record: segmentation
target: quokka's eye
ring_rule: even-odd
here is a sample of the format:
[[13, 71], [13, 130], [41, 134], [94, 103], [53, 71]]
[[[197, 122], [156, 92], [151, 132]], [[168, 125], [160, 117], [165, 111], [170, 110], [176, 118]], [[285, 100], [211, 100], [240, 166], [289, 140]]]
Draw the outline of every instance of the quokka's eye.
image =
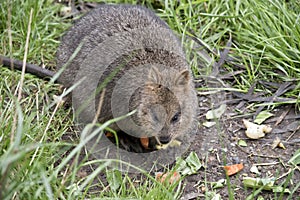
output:
[[171, 122], [171, 123], [175, 123], [179, 121], [181, 113], [179, 112], [178, 112], [172, 117]]

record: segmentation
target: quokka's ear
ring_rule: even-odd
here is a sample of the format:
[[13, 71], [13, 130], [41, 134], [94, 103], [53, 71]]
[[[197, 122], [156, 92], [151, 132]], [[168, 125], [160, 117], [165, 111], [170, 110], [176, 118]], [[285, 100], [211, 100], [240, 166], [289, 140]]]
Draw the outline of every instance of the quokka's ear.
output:
[[184, 70], [180, 72], [177, 76], [175, 80], [175, 84], [176, 86], [180, 86], [187, 85], [189, 83], [190, 79], [190, 74], [188, 70]]
[[153, 66], [149, 69], [148, 80], [150, 83], [154, 83], [159, 84], [161, 81], [161, 74], [156, 67]]

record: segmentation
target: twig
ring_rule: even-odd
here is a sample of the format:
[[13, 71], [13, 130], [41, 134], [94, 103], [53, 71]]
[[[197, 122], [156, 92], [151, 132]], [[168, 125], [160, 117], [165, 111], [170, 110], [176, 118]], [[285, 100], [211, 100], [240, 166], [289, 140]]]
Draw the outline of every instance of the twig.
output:
[[213, 64], [213, 69], [211, 74], [215, 76], [218, 76], [219, 74], [219, 70], [221, 66], [223, 66], [226, 61], [226, 58], [228, 58], [228, 56], [230, 49], [232, 45], [232, 37], [230, 32], [229, 34], [229, 38], [227, 42], [226, 46], [224, 50], [220, 52], [220, 58], [218, 62]]
[[295, 129], [297, 130], [294, 130], [292, 134], [286, 139], [286, 142], [289, 141], [290, 138], [293, 137], [294, 134], [300, 129], [300, 125]]
[[[8, 17], [7, 26], [8, 30], [9, 46], [10, 58], [12, 59], [12, 40], [11, 25], [11, 6], [10, 1], [8, 1], [9, 5], [8, 3]], [[11, 59], [11, 61], [10, 66], [13, 71], [14, 69], [14, 63], [12, 61]]]
[[289, 112], [291, 108], [291, 106], [289, 106], [289, 108], [281, 114], [279, 118], [277, 120], [274, 126], [276, 126], [282, 122], [282, 121], [286, 116]]
[[106, 91], [105, 88], [103, 88], [99, 101], [98, 107], [92, 123], [94, 125], [96, 124], [99, 118], [101, 111], [102, 105], [104, 100], [104, 96]]
[[276, 179], [277, 180], [278, 180], [288, 175], [288, 173], [289, 175], [292, 170], [291, 167], [288, 171], [288, 172], [285, 173]]
[[26, 63], [28, 51], [29, 41], [31, 30], [31, 26], [33, 11], [33, 9], [31, 8], [29, 21], [28, 26], [27, 34], [26, 38], [25, 49], [23, 61], [22, 72], [21, 76], [19, 89], [18, 92], [18, 101], [20, 101], [22, 96], [22, 91], [24, 80], [26, 67]]
[[[264, 100], [265, 104], [266, 102], [270, 104], [274, 102], [275, 100], [280, 98], [281, 95], [286, 93], [288, 91], [295, 88], [295, 85], [291, 85], [293, 84], [289, 82], [286, 82], [282, 84], [272, 96], [264, 98], [259, 98], [261, 102], [261, 100]], [[260, 105], [262, 106], [259, 106], [255, 113], [255, 117], [256, 116], [264, 109], [265, 105]], [[257, 100], [255, 99], [253, 99], [248, 102], [253, 102]], [[290, 100], [288, 99], [283, 99], [283, 101]]]
[[272, 156], [264, 155], [254, 154], [250, 154], [253, 156], [261, 157], [268, 158], [272, 158], [277, 159], [280, 157], [276, 156]]
[[[33, 9], [31, 9], [29, 20], [27, 34], [26, 39], [25, 50], [23, 62], [22, 73], [18, 90], [18, 94], [17, 101], [20, 102], [22, 95], [22, 90], [24, 79], [25, 74], [25, 70], [26, 66], [25, 65], [27, 57], [28, 50], [29, 40], [31, 29], [31, 24], [33, 12]], [[13, 123], [13, 124], [11, 132], [11, 144], [14, 140], [14, 133], [16, 129], [17, 123], [17, 113], [16, 111], [14, 116]], [[11, 38], [9, 39], [12, 40]], [[11, 37], [11, 35], [9, 36]]]
[[[51, 78], [54, 76], [55, 72], [52, 71], [30, 63], [25, 63], [25, 71], [31, 74], [35, 75], [40, 78]], [[23, 64], [21, 61], [12, 59], [13, 58], [8, 58], [4, 56], [0, 55], [0, 64], [2, 64], [7, 67], [9, 67], [12, 69], [23, 70]]]
[[284, 169], [286, 169], [287, 168], [284, 161], [280, 158], [278, 158], [279, 161]]
[[259, 166], [267, 166], [280, 164], [280, 162], [275, 162], [271, 163], [260, 163], [254, 164], [252, 165]]

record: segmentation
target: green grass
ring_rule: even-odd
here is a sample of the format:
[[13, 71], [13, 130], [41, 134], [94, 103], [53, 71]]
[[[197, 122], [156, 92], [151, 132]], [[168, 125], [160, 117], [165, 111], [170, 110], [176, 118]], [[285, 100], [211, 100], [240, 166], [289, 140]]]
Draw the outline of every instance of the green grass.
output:
[[[61, 107], [54, 104], [53, 95], [58, 95], [62, 93], [60, 86], [41, 80], [33, 76], [26, 74], [22, 92], [22, 98], [18, 102], [15, 94], [17, 90], [20, 74], [1, 67], [0, 88], [0, 199], [82, 199], [96, 196], [100, 198], [123, 198], [146, 199], [168, 199], [179, 198], [182, 188], [180, 181], [179, 185], [165, 186], [155, 181], [149, 172], [143, 172], [144, 179], [131, 178], [127, 175], [116, 175], [110, 183], [119, 184], [118, 189], [109, 188], [96, 174], [101, 172], [108, 173], [105, 166], [114, 161], [108, 160], [89, 161], [87, 157], [79, 161], [79, 154], [83, 151], [80, 147], [85, 143], [75, 136], [68, 140], [62, 139], [64, 135], [73, 134], [79, 134], [74, 131], [72, 113], [70, 108]], [[300, 96], [300, 3], [296, 0], [292, 0], [287, 4], [277, 0], [273, 1], [247, 0], [243, 1], [223, 0], [211, 1], [207, 0], [183, 1], [179, 4], [175, 1], [150, 1], [117, 0], [106, 2], [117, 3], [123, 2], [128, 3], [141, 2], [156, 10], [157, 14], [167, 22], [181, 37], [190, 63], [196, 77], [202, 77], [208, 75], [214, 64], [220, 60], [220, 53], [224, 49], [231, 33], [232, 43], [229, 55], [235, 61], [227, 61], [222, 67], [222, 73], [232, 72], [243, 69], [243, 73], [236, 75], [232, 87], [237, 90], [246, 92], [256, 82], [255, 92], [266, 91], [270, 96], [275, 92], [258, 81], [268, 81], [280, 83], [291, 82], [297, 86], [282, 97], [294, 98], [292, 102], [273, 103], [273, 107], [285, 104], [291, 104], [299, 108]], [[47, 66], [53, 70], [55, 66], [55, 53], [59, 42], [59, 38], [70, 25], [71, 21], [58, 16], [60, 6], [53, 1], [15, 0], [9, 7], [8, 0], [4, 0], [0, 5], [0, 54], [9, 56], [11, 52], [13, 57], [22, 60], [25, 52], [25, 45], [30, 9], [33, 8], [33, 15], [28, 52], [28, 62]], [[96, 172], [82, 176], [77, 175], [87, 166], [96, 166]], [[11, 30], [12, 48], [11, 50], [8, 31], [8, 12], [11, 8]], [[202, 46], [190, 38], [195, 36]]]
[[28, 60], [34, 63], [51, 67], [55, 66], [55, 53], [59, 43], [59, 39], [62, 33], [70, 24], [65, 22], [58, 16], [60, 6], [56, 5], [51, 1], [43, 0], [45, 1], [22, 1], [12, 2], [9, 7], [8, 1], [4, 0], [0, 7], [1, 12], [0, 16], [1, 44], [1, 55], [9, 55], [10, 51], [9, 44], [7, 22], [8, 24], [8, 8], [10, 7], [11, 13], [11, 27], [13, 47], [11, 51], [14, 57], [22, 60], [25, 49], [25, 42], [30, 11], [33, 8], [33, 15], [30, 38], [28, 53]]

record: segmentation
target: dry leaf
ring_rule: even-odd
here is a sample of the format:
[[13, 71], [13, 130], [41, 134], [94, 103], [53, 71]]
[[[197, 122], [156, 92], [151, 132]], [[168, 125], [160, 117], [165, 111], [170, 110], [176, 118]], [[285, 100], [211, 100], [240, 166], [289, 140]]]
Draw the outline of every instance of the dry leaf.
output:
[[176, 172], [168, 172], [164, 174], [161, 172], [157, 173], [156, 176], [156, 180], [157, 180], [162, 183], [166, 183], [167, 180], [167, 183], [172, 184], [180, 180], [180, 175], [179, 173], [175, 171]]
[[243, 119], [243, 122], [246, 128], [247, 128], [246, 132], [245, 132], [248, 138], [254, 139], [258, 139], [264, 137], [266, 133], [270, 133], [272, 130], [273, 129], [269, 126], [265, 125], [258, 125], [247, 120]]
[[141, 145], [146, 149], [150, 148], [149, 147], [149, 138], [140, 138]]
[[222, 104], [219, 108], [211, 110], [206, 113], [206, 119], [218, 119], [225, 113], [227, 105], [226, 107], [226, 104]]
[[258, 169], [256, 165], [254, 165], [250, 168], [250, 172], [257, 174], [261, 174]]
[[245, 140], [239, 140], [238, 143], [239, 146], [243, 147], [247, 147], [247, 144]]
[[228, 166], [224, 166], [225, 171], [228, 176], [234, 175], [235, 174], [242, 170], [244, 167], [242, 163], [238, 164]]
[[203, 127], [204, 126], [208, 128], [212, 127], [212, 126], [216, 125], [216, 122], [215, 121], [211, 122], [209, 121], [207, 121], [203, 123]]
[[278, 137], [276, 137], [272, 144], [272, 149], [276, 149], [274, 148], [279, 147], [283, 149], [286, 149], [282, 142], [281, 143], [281, 139]]
[[255, 121], [254, 119], [254, 123], [261, 124], [267, 119], [272, 116], [273, 116], [273, 114], [267, 111], [263, 111], [261, 112], [257, 115]]
[[110, 137], [114, 137], [114, 135], [110, 132], [105, 132], [105, 136], [109, 138]]
[[278, 147], [283, 148], [281, 149], [286, 149], [286, 148], [282, 142], [281, 141], [278, 145]]

